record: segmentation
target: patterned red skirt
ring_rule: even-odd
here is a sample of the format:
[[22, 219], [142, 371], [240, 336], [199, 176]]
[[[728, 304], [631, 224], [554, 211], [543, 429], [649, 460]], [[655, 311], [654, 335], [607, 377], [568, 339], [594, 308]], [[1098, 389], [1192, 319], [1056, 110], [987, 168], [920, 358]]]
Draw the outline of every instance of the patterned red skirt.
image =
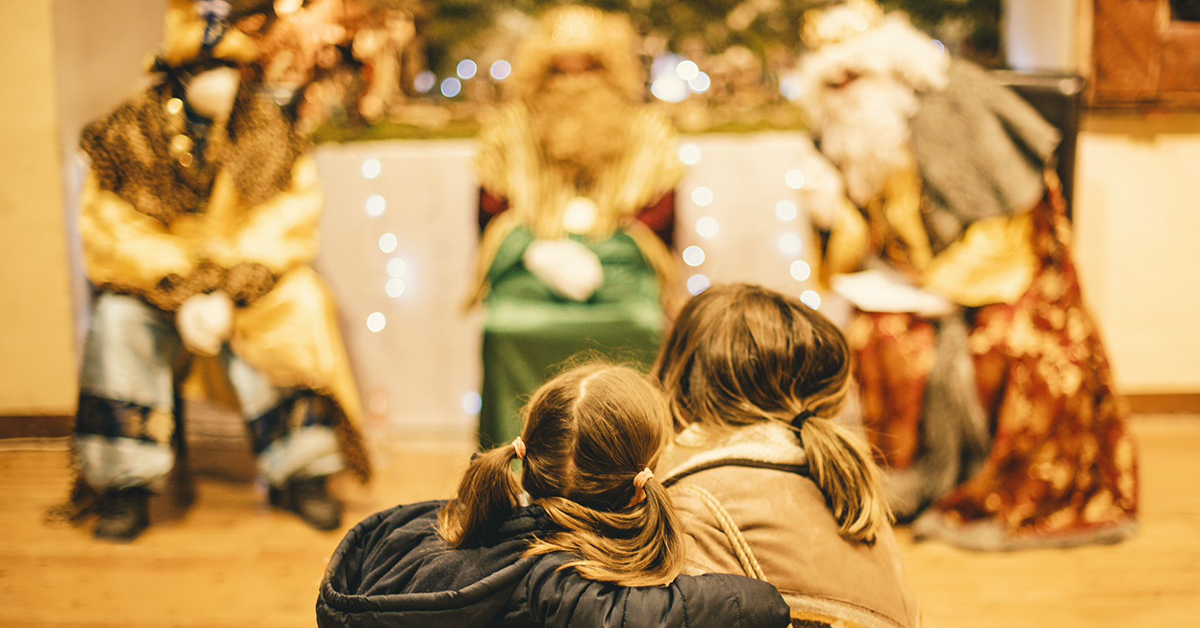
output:
[[[1119, 541], [1134, 531], [1138, 501], [1135, 449], [1127, 428], [1127, 407], [1114, 391], [1111, 371], [1098, 331], [1082, 300], [1079, 282], [1069, 251], [1069, 226], [1061, 197], [1053, 190], [1035, 210], [1035, 250], [1041, 263], [1029, 289], [1016, 303], [983, 306], [966, 312], [967, 344], [974, 367], [974, 383], [990, 436], [990, 449], [971, 477], [935, 501], [914, 524], [916, 534], [979, 549], [1000, 549]], [[896, 473], [912, 467], [928, 454], [922, 428], [930, 378], [936, 359], [937, 322], [906, 314], [856, 312], [850, 324], [848, 337], [855, 355], [864, 426], [882, 464]]]

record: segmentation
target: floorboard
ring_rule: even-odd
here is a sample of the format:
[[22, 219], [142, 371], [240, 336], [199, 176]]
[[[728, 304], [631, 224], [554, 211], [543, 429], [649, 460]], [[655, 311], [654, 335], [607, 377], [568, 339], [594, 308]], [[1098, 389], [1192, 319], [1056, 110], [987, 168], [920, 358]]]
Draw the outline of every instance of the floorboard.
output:
[[[156, 508], [157, 524], [133, 545], [114, 545], [93, 541], [87, 529], [47, 521], [46, 513], [65, 499], [69, 473], [64, 441], [0, 441], [0, 627], [98, 627], [107, 626], [219, 628], [313, 626], [316, 589], [326, 561], [342, 534], [314, 532], [293, 518], [265, 507], [265, 492], [259, 484], [199, 478], [195, 504], [183, 516], [171, 518]], [[1021, 626], [1075, 628], [1122, 626], [1195, 627], [1200, 611], [1200, 417], [1174, 416], [1136, 418], [1142, 477], [1142, 523], [1138, 534], [1123, 545], [1001, 554], [965, 552], [937, 544], [916, 544], [901, 532], [911, 584], [920, 598], [926, 628], [983, 628]], [[342, 481], [336, 489], [348, 499], [347, 525], [389, 505], [446, 496], [466, 464], [471, 449], [467, 443], [380, 446], [379, 479], [367, 490]]]

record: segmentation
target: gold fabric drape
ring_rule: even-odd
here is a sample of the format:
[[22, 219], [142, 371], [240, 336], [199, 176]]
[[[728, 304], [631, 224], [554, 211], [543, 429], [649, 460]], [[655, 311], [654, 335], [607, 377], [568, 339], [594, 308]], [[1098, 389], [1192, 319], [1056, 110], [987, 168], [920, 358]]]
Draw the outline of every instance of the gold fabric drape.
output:
[[[328, 288], [309, 265], [317, 251], [317, 224], [323, 201], [314, 160], [307, 155], [294, 162], [291, 187], [256, 207], [246, 207], [241, 203], [232, 177], [225, 171], [218, 172], [205, 212], [182, 214], [167, 224], [138, 211], [134, 206], [99, 185], [95, 176], [88, 176], [84, 192], [81, 226], [87, 275], [95, 285], [120, 292], [143, 294], [154, 291], [167, 275], [187, 276], [203, 263], [227, 269], [246, 262], [264, 265], [277, 278], [274, 287], [252, 303], [235, 311], [232, 351], [263, 372], [275, 386], [307, 388], [333, 398], [344, 416], [337, 431], [349, 466], [364, 481], [371, 474], [359, 427], [362, 419], [361, 405], [337, 324], [336, 308]], [[212, 369], [197, 369], [186, 390], [192, 393], [229, 389], [203, 380]]]

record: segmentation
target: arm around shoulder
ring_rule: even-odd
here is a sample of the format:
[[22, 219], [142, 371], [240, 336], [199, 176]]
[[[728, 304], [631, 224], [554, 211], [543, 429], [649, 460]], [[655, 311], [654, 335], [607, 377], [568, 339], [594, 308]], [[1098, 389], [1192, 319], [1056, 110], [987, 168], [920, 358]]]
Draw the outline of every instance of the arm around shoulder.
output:
[[790, 624], [789, 609], [777, 590], [768, 583], [738, 576], [712, 574], [700, 576], [681, 576], [669, 585], [661, 587], [627, 587], [585, 579], [573, 569], [562, 567], [571, 560], [570, 556], [555, 554], [542, 559], [531, 571], [518, 595], [525, 596], [522, 612], [528, 612], [533, 623], [546, 628], [636, 628], [644, 627], [697, 628], [784, 628]]

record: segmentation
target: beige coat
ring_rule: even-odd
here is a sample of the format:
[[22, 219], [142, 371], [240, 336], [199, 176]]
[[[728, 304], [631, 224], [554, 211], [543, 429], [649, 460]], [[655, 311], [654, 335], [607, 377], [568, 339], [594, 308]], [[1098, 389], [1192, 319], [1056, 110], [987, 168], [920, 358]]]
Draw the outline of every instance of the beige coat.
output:
[[767, 580], [776, 586], [790, 605], [794, 619], [857, 628], [913, 628], [919, 624], [916, 605], [904, 581], [899, 550], [889, 525], [873, 545], [850, 542], [839, 536], [837, 524], [817, 486], [805, 474], [806, 460], [795, 434], [785, 426], [763, 423], [713, 437], [694, 425], [680, 434], [661, 456], [657, 475], [667, 486], [688, 538], [689, 573], [711, 572], [740, 574]]

